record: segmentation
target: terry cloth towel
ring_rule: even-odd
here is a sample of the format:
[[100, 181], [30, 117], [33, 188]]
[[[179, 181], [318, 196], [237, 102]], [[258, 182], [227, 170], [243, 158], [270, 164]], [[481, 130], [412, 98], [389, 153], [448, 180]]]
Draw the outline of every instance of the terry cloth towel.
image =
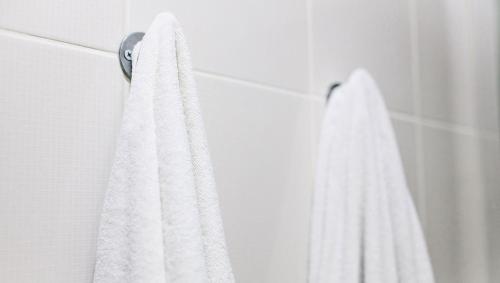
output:
[[177, 21], [171, 14], [160, 14], [156, 18], [141, 42], [133, 51], [133, 72], [130, 95], [126, 103], [121, 130], [118, 140], [116, 154], [102, 212], [97, 248], [97, 258], [94, 277], [94, 283], [228, 282], [234, 282], [226, 247], [213, 174], [188, 52], [183, 34]]
[[423, 235], [412, 200], [407, 187], [397, 146], [390, 120], [382, 97], [374, 81], [365, 70], [356, 70], [350, 77], [348, 81], [336, 89], [329, 101], [324, 118], [320, 140], [315, 190], [313, 200], [311, 236], [309, 282], [314, 283], [424, 283], [433, 282], [433, 275]]

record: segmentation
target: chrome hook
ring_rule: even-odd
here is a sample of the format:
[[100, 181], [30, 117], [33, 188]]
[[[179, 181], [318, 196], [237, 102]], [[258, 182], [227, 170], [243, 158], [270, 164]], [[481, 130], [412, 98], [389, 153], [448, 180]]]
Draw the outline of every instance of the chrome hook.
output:
[[334, 82], [330, 87], [327, 94], [326, 100], [328, 101], [336, 88], [342, 85], [341, 84], [340, 82]]
[[144, 37], [145, 33], [141, 32], [135, 32], [126, 36], [122, 41], [120, 45], [118, 54], [120, 63], [122, 70], [126, 77], [130, 80], [132, 75], [132, 53], [135, 46]]

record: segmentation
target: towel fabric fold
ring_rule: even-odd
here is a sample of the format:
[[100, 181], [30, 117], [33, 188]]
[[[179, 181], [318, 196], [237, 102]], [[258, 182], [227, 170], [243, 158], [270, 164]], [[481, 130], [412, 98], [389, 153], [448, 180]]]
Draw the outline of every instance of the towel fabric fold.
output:
[[141, 42], [133, 51], [133, 72], [130, 95], [126, 103], [122, 125], [108, 188], [104, 201], [97, 247], [97, 258], [94, 277], [95, 283], [228, 282], [234, 281], [226, 249], [223, 229], [213, 175], [187, 48], [180, 26], [171, 14], [160, 14], [154, 21]]
[[384, 102], [375, 83], [365, 70], [357, 70], [350, 77], [348, 81], [338, 88], [329, 100], [322, 127], [312, 217], [309, 282], [314, 283], [389, 283], [393, 282], [406, 283], [426, 283], [433, 282], [433, 275], [423, 235], [412, 200], [407, 187], [393, 131]]

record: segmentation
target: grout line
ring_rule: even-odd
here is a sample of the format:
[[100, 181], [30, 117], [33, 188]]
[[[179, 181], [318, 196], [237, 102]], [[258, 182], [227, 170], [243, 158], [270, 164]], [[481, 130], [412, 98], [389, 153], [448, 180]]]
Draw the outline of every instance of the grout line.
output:
[[[411, 44], [411, 60], [412, 64], [411, 68], [412, 72], [412, 89], [413, 109], [416, 116], [422, 117], [420, 93], [421, 92], [420, 85], [421, 78], [420, 75], [420, 59], [419, 38], [418, 15], [418, 7], [417, 0], [410, 0], [409, 3], [410, 38]], [[415, 126], [416, 131], [415, 136], [416, 134], [415, 148], [416, 146], [417, 178], [418, 206], [421, 214], [420, 220], [425, 231], [427, 226], [427, 193], [425, 171], [425, 162], [424, 157], [422, 120], [418, 118], [421, 121]]]
[[[390, 110], [390, 115], [391, 117], [399, 120], [416, 124], [417, 128], [417, 135], [421, 134], [420, 126], [424, 126], [436, 129], [443, 130], [455, 133], [487, 139], [499, 140], [498, 134], [494, 131], [487, 131], [476, 129], [471, 127], [434, 119], [423, 118], [407, 113]], [[322, 97], [313, 93], [304, 93], [260, 83], [245, 80], [221, 74], [199, 70], [200, 69], [192, 71], [196, 74], [205, 77], [230, 82], [274, 92], [278, 92], [282, 94], [309, 100], [316, 103], [325, 101]], [[416, 109], [416, 115], [420, 114], [420, 108]], [[421, 141], [417, 141], [417, 145], [421, 147]], [[414, 95], [418, 95], [418, 86], [417, 89]], [[418, 154], [417, 158], [421, 158], [422, 154]], [[423, 154], [422, 147], [420, 149]]]
[[[310, 198], [309, 203], [310, 208], [312, 208], [316, 181], [316, 166], [319, 148], [319, 143], [321, 127], [321, 117], [316, 121], [317, 115], [319, 114], [315, 113], [317, 103], [320, 103], [320, 96], [314, 95], [314, 53], [313, 46], [314, 48], [313, 20], [313, 5], [312, 0], [305, 0], [306, 10], [305, 8], [306, 18], [306, 38], [307, 42], [306, 46], [307, 54], [306, 56], [307, 60], [307, 65], [308, 85], [307, 89], [310, 100], [308, 103], [309, 111], [309, 128], [308, 132], [309, 148], [309, 158], [310, 178], [311, 178], [309, 194]], [[310, 271], [308, 267], [306, 275], [308, 279], [310, 275]], [[308, 263], [310, 261], [309, 254], [307, 258]], [[310, 238], [307, 243], [309, 248], [310, 242]]]
[[307, 35], [307, 49], [308, 71], [308, 90], [312, 95], [313, 89], [313, 84], [314, 78], [313, 74], [314, 66], [314, 62], [313, 39], [314, 41], [313, 32], [313, 28], [312, 17], [313, 9], [311, 0], [306, 0], [306, 13]]
[[312, 101], [316, 102], [325, 103], [326, 105], [326, 97], [322, 97], [311, 94], [310, 93], [310, 97], [309, 97]]
[[[421, 115], [420, 104], [418, 97], [419, 88], [418, 87], [419, 72], [418, 59], [418, 41], [417, 34], [418, 30], [416, 24], [416, 13], [415, 0], [410, 0], [411, 4], [412, 14], [411, 18], [412, 32], [412, 44], [414, 47], [412, 53], [414, 63], [412, 80], [414, 90], [413, 95], [415, 116], [406, 113], [395, 111], [390, 111], [390, 116], [396, 119], [417, 124], [417, 126], [425, 126], [433, 128], [481, 138], [497, 140], [499, 139], [498, 133], [494, 131], [484, 131], [465, 126], [439, 120], [417, 117]], [[314, 102], [323, 102], [321, 94], [313, 92], [311, 83], [312, 77], [312, 70], [309, 70], [309, 93], [302, 92], [253, 81], [251, 81], [217, 73], [199, 69], [195, 69], [193, 73], [210, 78], [236, 83], [269, 91], [278, 92], [283, 94], [310, 100]], [[115, 57], [116, 53], [110, 51], [87, 46], [63, 41], [18, 31], [0, 28], [0, 35], [3, 35], [24, 40], [30, 40], [46, 44], [57, 45], [80, 51], [111, 57]], [[125, 12], [129, 14], [129, 0], [127, 0]], [[420, 127], [417, 127], [417, 136], [419, 136], [421, 131]], [[129, 25], [129, 16], [127, 16], [125, 26]], [[310, 59], [313, 54], [308, 54]], [[311, 9], [310, 4], [307, 9]], [[417, 157], [422, 154], [417, 154]]]
[[69, 48], [77, 51], [81, 51], [110, 57], [116, 57], [116, 53], [111, 51], [97, 48], [75, 43], [68, 42], [47, 37], [32, 34], [24, 32], [18, 31], [2, 28], [0, 28], [0, 34], [11, 37], [23, 40], [34, 41], [40, 43], [53, 45], [57, 45], [61, 47]]
[[[462, 22], [466, 23], [461, 36], [464, 40], [464, 49], [461, 55], [460, 59], [464, 65], [463, 71], [466, 78], [464, 84], [467, 92], [473, 93], [477, 88], [477, 65], [475, 61], [475, 57], [478, 52], [476, 41], [475, 32], [481, 32], [477, 28], [475, 15], [475, 6], [468, 1], [463, 1], [461, 6]], [[467, 190], [459, 190], [455, 193], [459, 196], [456, 198], [458, 207], [468, 208], [472, 208], [470, 214], [463, 216], [468, 220], [472, 220], [473, 224], [470, 224], [466, 227], [460, 226], [459, 232], [464, 241], [475, 239], [477, 235], [487, 235], [488, 230], [486, 229], [488, 222], [486, 211], [473, 209], [485, 207], [486, 198], [485, 193], [473, 194], [467, 193]], [[473, 255], [476, 259], [479, 266], [486, 266], [485, 271], [482, 279], [477, 281], [489, 282], [489, 268], [487, 256], [482, 251], [480, 256]], [[477, 250], [488, 252], [488, 242], [480, 241], [475, 246]], [[472, 109], [477, 109], [477, 99], [470, 101]], [[474, 112], [474, 117], [477, 117], [477, 112]], [[478, 185], [482, 184], [479, 181]]]
[[394, 111], [390, 111], [390, 116], [391, 118], [410, 123], [435, 129], [473, 137], [490, 140], [500, 141], [500, 137], [496, 131], [490, 131], [480, 130], [472, 127], [460, 125], [438, 120], [433, 119], [421, 118], [408, 114]]
[[392, 110], [388, 110], [391, 118], [406, 122], [417, 124], [420, 123], [420, 119], [416, 116], [415, 115], [397, 111]]
[[[123, 23], [123, 34], [125, 35], [130, 29], [130, 4], [131, 6], [130, 0], [125, 0], [124, 3], [123, 14], [124, 12]], [[123, 104], [122, 106], [124, 110], [126, 103], [129, 93], [130, 86], [130, 82], [123, 76], [122, 83], [122, 89]]]
[[[494, 55], [496, 59], [494, 65], [494, 71], [498, 78], [498, 74], [500, 74], [500, 1], [496, 1], [494, 5], [495, 9], [492, 13], [496, 13], [495, 26], [494, 24], [495, 34], [494, 32], [495, 39], [494, 43], [495, 47], [494, 50]], [[500, 125], [500, 95], [498, 95], [497, 96], [497, 125]], [[500, 92], [500, 80], [497, 80], [496, 84], [495, 85], [495, 90], [497, 94], [499, 94]]]
[[[0, 35], [3, 35], [23, 40], [27, 40], [45, 44], [56, 45], [60, 47], [64, 47], [75, 50], [115, 58], [117, 53], [110, 51], [73, 43], [23, 32], [1, 28], [0, 29]], [[270, 85], [262, 83], [238, 78], [226, 75], [194, 68], [194, 73], [204, 76], [237, 83], [270, 91], [277, 92], [288, 95], [307, 99], [311, 98], [307, 93]], [[126, 31], [129, 25], [129, 16], [127, 16], [123, 27]], [[128, 4], [126, 6], [125, 13], [128, 13], [130, 8]], [[125, 2], [129, 3], [129, 1]]]
[[311, 97], [306, 93], [301, 92], [282, 88], [247, 80], [241, 79], [234, 77], [216, 73], [202, 70], [194, 68], [193, 73], [195, 74], [209, 78], [245, 85], [245, 86], [257, 88], [269, 91], [276, 92], [287, 95], [304, 99], [311, 99]]
[[[110, 51], [73, 43], [27, 33], [23, 32], [0, 28], [0, 35], [3, 35], [19, 39], [32, 41], [44, 44], [57, 45], [60, 47], [64, 47], [79, 51], [115, 58], [117, 53]], [[306, 93], [289, 89], [274, 86], [262, 83], [247, 80], [203, 70], [195, 68], [194, 73], [204, 76], [237, 83], [270, 91], [276, 92], [306, 99], [317, 99], [314, 97], [310, 96]], [[130, 7], [127, 6], [126, 13], [128, 13]], [[128, 15], [125, 20], [129, 21]], [[125, 23], [124, 26], [129, 25], [129, 23]]]
[[316, 163], [318, 152], [319, 136], [318, 127], [321, 127], [316, 124], [320, 122], [315, 119], [315, 107], [316, 103], [319, 103], [319, 96], [313, 95], [314, 79], [314, 52], [313, 48], [314, 46], [313, 21], [312, 23], [313, 15], [313, 5], [312, 0], [305, 0], [306, 10], [306, 23], [307, 27], [306, 31], [307, 41], [307, 56], [306, 54], [307, 62], [308, 86], [309, 96], [311, 100], [308, 105], [309, 109], [309, 142], [311, 174], [312, 178], [311, 183], [313, 192], [315, 181], [314, 179], [315, 175]]

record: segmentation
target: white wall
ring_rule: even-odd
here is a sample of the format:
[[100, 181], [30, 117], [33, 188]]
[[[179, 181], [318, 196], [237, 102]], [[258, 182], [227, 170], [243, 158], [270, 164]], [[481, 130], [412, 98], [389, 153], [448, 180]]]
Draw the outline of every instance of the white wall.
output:
[[96, 1], [0, 0], [0, 195], [0, 282], [91, 282], [97, 224], [123, 103], [128, 87], [119, 67], [116, 52], [122, 36], [130, 31], [144, 31], [158, 12], [169, 10], [174, 12], [184, 26], [191, 49], [213, 158], [230, 253], [238, 282], [305, 282], [307, 270], [307, 241], [316, 144], [326, 88], [332, 81], [343, 80], [354, 67], [365, 66], [376, 77], [386, 97], [396, 129], [410, 186], [426, 229], [438, 282], [496, 282], [500, 277], [500, 246], [495, 239], [500, 238], [500, 217], [498, 112], [497, 57], [495, 1], [417, 0], [346, 1], [342, 0], [202, 1], [185, 0], [121, 1]]

